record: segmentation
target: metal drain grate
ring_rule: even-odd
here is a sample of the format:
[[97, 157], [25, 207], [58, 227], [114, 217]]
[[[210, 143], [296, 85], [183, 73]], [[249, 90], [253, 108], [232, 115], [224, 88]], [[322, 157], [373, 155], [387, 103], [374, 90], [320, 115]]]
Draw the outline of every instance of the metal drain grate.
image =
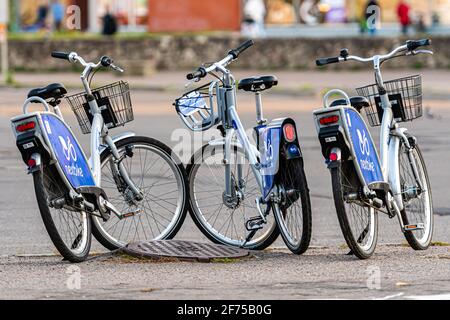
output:
[[186, 241], [172, 240], [163, 240], [159, 241], [137, 242], [128, 244], [123, 250], [126, 253], [135, 257], [141, 257], [157, 259], [164, 258], [174, 258], [182, 260], [208, 262], [215, 259], [235, 259], [245, 257], [249, 255], [249, 251], [242, 249], [217, 244], [199, 243]]

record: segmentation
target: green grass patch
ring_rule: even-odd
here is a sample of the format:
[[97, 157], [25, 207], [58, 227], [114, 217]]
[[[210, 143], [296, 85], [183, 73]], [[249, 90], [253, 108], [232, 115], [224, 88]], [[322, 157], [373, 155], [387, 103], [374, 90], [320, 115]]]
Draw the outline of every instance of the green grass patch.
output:
[[14, 78], [14, 71], [10, 70], [6, 73], [6, 78], [4, 79], [6, 84], [6, 85], [11, 86], [16, 86], [17, 84]]
[[423, 69], [425, 66], [423, 62], [418, 61], [416, 62], [411, 66], [415, 69]]
[[438, 247], [446, 247], [450, 246], [450, 243], [438, 241], [435, 241], [431, 243], [431, 246]]
[[[13, 32], [8, 34], [8, 40], [26, 41], [47, 40], [95, 40], [108, 39], [108, 37], [99, 33], [95, 33], [76, 31], [49, 32], [43, 31], [37, 32]], [[118, 33], [115, 35], [110, 37], [111, 39], [126, 40], [128, 39], [133, 40], [154, 39], [158, 39], [165, 36], [177, 37], [214, 36], [228, 36], [232, 33], [228, 32], [208, 31], [204, 31], [202, 32], [177, 32], [169, 33], [133, 32], [128, 32]]]

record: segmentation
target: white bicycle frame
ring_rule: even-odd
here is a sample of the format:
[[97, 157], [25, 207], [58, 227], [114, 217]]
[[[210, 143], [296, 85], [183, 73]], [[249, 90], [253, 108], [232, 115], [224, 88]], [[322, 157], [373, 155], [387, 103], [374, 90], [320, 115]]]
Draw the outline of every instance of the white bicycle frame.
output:
[[[92, 93], [88, 80], [91, 72], [102, 67], [101, 62], [96, 63], [88, 63], [76, 53], [72, 52], [69, 56], [70, 63], [79, 63], [85, 68], [81, 76], [81, 80], [87, 96], [91, 114], [93, 115], [93, 119], [91, 127], [90, 142], [90, 152], [89, 165], [96, 187], [101, 188], [101, 152], [104, 150], [106, 145], [110, 150], [118, 164], [119, 173], [125, 182], [136, 195], [142, 195], [141, 191], [138, 189], [130, 178], [123, 163], [119, 161], [120, 155], [115, 143], [119, 140], [136, 135], [130, 132], [124, 133], [115, 137], [110, 136], [97, 102]], [[49, 105], [44, 99], [37, 97], [31, 97], [25, 101], [23, 108], [23, 113], [28, 115], [28, 107], [33, 102], [38, 102], [44, 105], [46, 111], [49, 112], [51, 109]], [[53, 106], [53, 112], [64, 122], [64, 118], [58, 106]], [[123, 215], [106, 200], [105, 205], [118, 216]], [[112, 65], [112, 68], [123, 73], [123, 70], [117, 67]], [[69, 182], [65, 183], [70, 186]]]
[[[403, 204], [400, 176], [399, 163], [399, 155], [401, 143], [404, 143], [407, 148], [411, 150], [406, 128], [400, 128], [394, 118], [392, 107], [388, 94], [385, 89], [381, 71], [381, 63], [395, 57], [399, 54], [407, 50], [407, 44], [397, 48], [387, 55], [379, 55], [369, 58], [363, 58], [355, 56], [339, 57], [339, 61], [345, 61], [352, 60], [360, 62], [373, 62], [376, 81], [380, 94], [380, 98], [383, 111], [383, 116], [380, 131], [380, 140], [379, 144], [381, 167], [383, 174], [384, 181], [390, 185], [392, 194], [388, 194], [388, 201], [392, 204], [393, 208], [396, 213], [402, 227], [404, 229], [404, 224], [401, 217], [400, 211], [404, 209]], [[418, 184], [422, 188], [418, 173], [416, 162], [411, 152], [409, 152], [409, 158]], [[418, 51], [407, 52], [406, 55], [415, 55], [421, 53], [433, 54], [431, 51], [423, 50], [416, 50]], [[328, 95], [324, 98], [326, 106]], [[344, 93], [348, 102], [349, 97]]]
[[[261, 196], [255, 199], [257, 206], [258, 212], [264, 222], [267, 223], [267, 209], [265, 214], [260, 204], [265, 203], [276, 195], [272, 192], [264, 199], [264, 188], [262, 172], [261, 173], [262, 166], [258, 159], [260, 159], [261, 155], [257, 147], [251, 142], [241, 121], [236, 108], [236, 91], [235, 80], [230, 71], [226, 68], [234, 59], [230, 53], [227, 57], [205, 69], [205, 73], [220, 72], [223, 74], [223, 82], [224, 86], [220, 88], [218, 94], [220, 106], [219, 107], [219, 113], [223, 112], [227, 118], [222, 120], [225, 130], [225, 137], [209, 141], [209, 145], [214, 146], [224, 146], [225, 180], [225, 197], [233, 200], [234, 190], [232, 183], [231, 162], [232, 148], [237, 147], [242, 148], [247, 158], [253, 174], [259, 186]], [[261, 99], [260, 95], [257, 95], [256, 105], [257, 123], [264, 123]], [[239, 164], [244, 162], [238, 162], [237, 182], [239, 183], [243, 176], [242, 168]]]

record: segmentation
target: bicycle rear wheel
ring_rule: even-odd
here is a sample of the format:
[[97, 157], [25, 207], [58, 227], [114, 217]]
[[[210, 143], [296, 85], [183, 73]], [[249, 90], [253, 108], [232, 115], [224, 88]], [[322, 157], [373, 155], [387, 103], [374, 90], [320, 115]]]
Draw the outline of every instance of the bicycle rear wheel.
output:
[[[248, 232], [244, 226], [250, 218], [259, 216], [254, 199], [260, 196], [259, 186], [252, 172], [248, 161], [242, 149], [237, 147], [232, 148], [231, 162], [232, 180], [232, 188], [241, 195], [236, 203], [226, 205], [224, 198], [225, 184], [224, 147], [205, 145], [202, 149], [195, 153], [187, 169], [190, 186], [190, 213], [196, 225], [206, 237], [215, 243], [239, 247], [244, 244]], [[262, 250], [270, 246], [278, 238], [279, 232], [274, 216], [268, 215], [268, 222], [263, 229], [258, 231], [255, 237], [243, 247], [253, 250]], [[238, 163], [241, 167], [243, 181], [237, 181], [238, 173]]]
[[412, 231], [406, 231], [404, 234], [407, 241], [414, 250], [426, 250], [431, 244], [434, 226], [433, 207], [431, 189], [425, 163], [420, 150], [417, 145], [410, 151], [417, 168], [418, 178], [422, 185], [423, 189], [418, 186], [409, 156], [409, 151], [402, 142], [399, 154], [399, 164], [401, 191], [404, 205], [404, 209], [401, 212], [404, 225], [422, 225], [424, 228]]
[[278, 226], [283, 239], [287, 247], [295, 254], [299, 255], [305, 253], [309, 246], [312, 232], [312, 222], [311, 205], [308, 187], [302, 159], [297, 160], [287, 160], [284, 172], [281, 172], [283, 184], [283, 204], [274, 204], [273, 209]]
[[105, 191], [109, 201], [123, 213], [138, 211], [136, 215], [121, 220], [116, 216], [112, 214], [109, 220], [105, 222], [101, 217], [92, 216], [93, 226], [93, 234], [100, 243], [108, 249], [113, 250], [120, 248], [134, 241], [159, 240], [172, 239], [180, 229], [185, 219], [188, 207], [188, 195], [185, 169], [178, 158], [169, 147], [156, 140], [145, 137], [132, 137], [119, 141], [116, 145], [120, 155], [123, 159], [123, 163], [131, 179], [144, 194], [143, 201], [135, 201], [130, 199], [128, 187], [116, 177], [112, 168], [114, 156], [108, 151], [101, 154], [102, 173], [102, 187]]
[[70, 262], [77, 263], [85, 261], [89, 253], [91, 244], [91, 220], [86, 212], [81, 212], [73, 208], [65, 207], [58, 209], [51, 204], [55, 200], [62, 199], [66, 196], [67, 190], [59, 178], [59, 174], [54, 166], [47, 166], [41, 170], [33, 173], [33, 177], [36, 197], [42, 218], [47, 231], [52, 241], [56, 248], [63, 257]]
[[351, 195], [358, 194], [359, 185], [354, 168], [353, 163], [348, 161], [340, 163], [339, 167], [331, 169], [332, 183], [333, 192], [336, 209], [340, 226], [347, 244], [354, 255], [361, 259], [368, 259], [373, 255], [378, 239], [378, 216], [376, 210], [367, 206], [359, 200], [355, 200]]

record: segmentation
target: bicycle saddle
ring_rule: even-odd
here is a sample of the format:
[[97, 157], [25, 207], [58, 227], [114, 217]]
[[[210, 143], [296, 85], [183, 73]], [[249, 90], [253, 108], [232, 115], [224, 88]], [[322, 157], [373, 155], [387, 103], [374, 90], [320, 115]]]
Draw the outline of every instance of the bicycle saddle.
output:
[[47, 100], [51, 98], [58, 99], [62, 98], [66, 93], [67, 95], [67, 89], [62, 84], [58, 83], [54, 83], [47, 86], [48, 87], [37, 88], [30, 91], [28, 95], [28, 98], [35, 97], [39, 97], [45, 100]]
[[261, 77], [256, 77], [246, 78], [241, 80], [238, 85], [238, 89], [241, 90], [255, 92], [260, 92], [269, 89], [278, 84], [278, 79], [274, 76], [259, 76]]
[[[367, 98], [360, 96], [353, 96], [355, 97], [351, 97], [350, 100], [351, 106], [358, 110], [358, 112], [360, 112], [362, 108], [371, 106], [370, 105], [369, 102], [367, 99]], [[340, 99], [333, 101], [330, 107], [333, 107], [343, 105], [347, 105], [347, 101], [344, 99]]]

